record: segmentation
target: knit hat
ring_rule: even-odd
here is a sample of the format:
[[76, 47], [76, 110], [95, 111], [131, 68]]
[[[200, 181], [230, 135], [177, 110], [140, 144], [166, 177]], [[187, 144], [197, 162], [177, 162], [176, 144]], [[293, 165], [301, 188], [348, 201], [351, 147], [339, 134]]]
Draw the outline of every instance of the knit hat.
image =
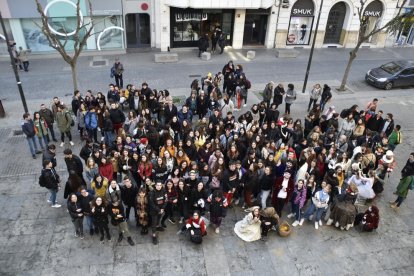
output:
[[386, 154], [382, 157], [382, 161], [385, 163], [389, 164], [393, 162], [394, 160], [394, 155], [392, 151], [390, 150], [386, 151]]

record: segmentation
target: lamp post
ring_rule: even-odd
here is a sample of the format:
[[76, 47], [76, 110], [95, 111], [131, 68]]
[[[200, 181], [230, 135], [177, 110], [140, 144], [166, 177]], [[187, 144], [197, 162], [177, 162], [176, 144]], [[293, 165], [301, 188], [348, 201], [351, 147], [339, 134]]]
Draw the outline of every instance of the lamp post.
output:
[[302, 93], [305, 93], [306, 88], [308, 80], [309, 73], [312, 61], [315, 44], [318, 30], [319, 26], [320, 18], [323, 4], [323, 0], [321, 0], [316, 25], [315, 31], [311, 47], [311, 49], [307, 66], [304, 82], [303, 86]]
[[3, 18], [0, 11], [0, 20], [3, 31], [5, 38], [9, 54], [11, 63], [15, 76], [17, 84], [21, 99], [23, 104], [24, 110], [27, 114], [28, 111], [26, 101], [22, 87], [20, 79], [18, 72], [17, 65], [14, 59], [12, 52], [12, 48], [10, 44], [10, 43], [3, 19]]

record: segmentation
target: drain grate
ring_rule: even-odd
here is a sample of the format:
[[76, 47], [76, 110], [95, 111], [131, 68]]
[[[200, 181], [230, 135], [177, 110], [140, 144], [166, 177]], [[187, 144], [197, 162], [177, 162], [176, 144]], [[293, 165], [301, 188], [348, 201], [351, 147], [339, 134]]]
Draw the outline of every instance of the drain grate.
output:
[[99, 61], [94, 61], [92, 62], [92, 66], [106, 66], [107, 62], [106, 60], [97, 60]]

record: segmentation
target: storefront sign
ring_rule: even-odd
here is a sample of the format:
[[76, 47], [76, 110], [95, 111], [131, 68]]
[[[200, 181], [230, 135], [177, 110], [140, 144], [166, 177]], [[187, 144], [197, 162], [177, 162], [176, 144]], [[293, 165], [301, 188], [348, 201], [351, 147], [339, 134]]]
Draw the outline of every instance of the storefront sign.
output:
[[203, 21], [207, 20], [207, 13], [176, 13], [175, 16], [176, 23], [177, 22], [196, 21]]
[[313, 15], [313, 10], [311, 9], [292, 9], [292, 13], [290, 14], [298, 16], [299, 15], [305, 16], [309, 16]]
[[366, 7], [366, 8], [363, 15], [369, 17], [380, 17], [382, 16], [383, 6], [381, 2], [377, 0], [372, 2]]

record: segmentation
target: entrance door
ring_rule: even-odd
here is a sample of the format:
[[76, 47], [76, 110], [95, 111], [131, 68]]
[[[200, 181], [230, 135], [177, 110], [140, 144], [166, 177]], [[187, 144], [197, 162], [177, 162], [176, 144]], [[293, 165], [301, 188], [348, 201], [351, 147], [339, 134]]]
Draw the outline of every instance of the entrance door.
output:
[[143, 14], [136, 13], [138, 14], [126, 14], [125, 23], [126, 21], [126, 32], [127, 48], [133, 48], [150, 47], [151, 42], [150, 39], [150, 18], [148, 14], [142, 13]]
[[330, 11], [328, 17], [327, 24], [325, 32], [324, 43], [327, 44], [333, 43], [334, 44], [339, 44], [344, 21], [346, 13], [346, 7], [344, 2], [339, 2], [333, 6]]
[[267, 26], [267, 15], [251, 14], [246, 14], [243, 40], [243, 44], [246, 45], [256, 45], [254, 44], [264, 45], [265, 38]]

